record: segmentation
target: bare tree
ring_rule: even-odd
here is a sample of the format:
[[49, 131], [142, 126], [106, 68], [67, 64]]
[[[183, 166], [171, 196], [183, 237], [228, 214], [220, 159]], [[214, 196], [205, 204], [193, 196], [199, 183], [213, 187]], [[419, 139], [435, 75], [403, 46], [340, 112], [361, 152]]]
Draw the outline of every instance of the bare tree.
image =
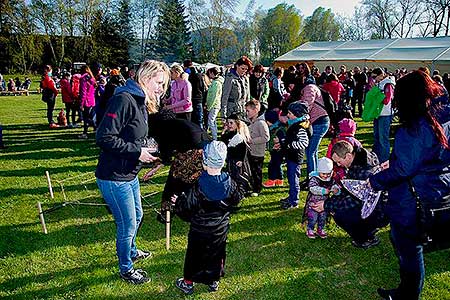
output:
[[445, 36], [449, 35], [450, 25], [450, 0], [430, 0], [426, 1], [423, 1], [426, 8], [425, 12], [428, 20], [426, 24], [422, 30], [426, 35], [430, 34], [435, 37], [441, 34], [445, 35]]
[[150, 44], [151, 44], [150, 38], [154, 33], [154, 26], [156, 25], [157, 15], [157, 8], [158, 0], [135, 0], [132, 6], [134, 9], [136, 22], [133, 24], [136, 29], [137, 33], [140, 38], [139, 56], [142, 62], [146, 58], [149, 53]]
[[368, 24], [370, 29], [372, 33], [372, 38], [382, 38], [382, 39], [394, 37], [396, 21], [395, 18], [395, 8], [396, 0], [362, 0], [362, 7], [364, 10], [364, 17], [368, 20]]

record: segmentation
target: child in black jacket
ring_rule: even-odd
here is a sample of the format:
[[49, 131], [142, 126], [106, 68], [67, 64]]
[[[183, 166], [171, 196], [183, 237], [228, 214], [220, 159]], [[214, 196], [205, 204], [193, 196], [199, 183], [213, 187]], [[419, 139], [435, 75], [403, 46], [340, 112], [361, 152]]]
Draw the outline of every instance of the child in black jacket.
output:
[[237, 185], [226, 172], [221, 171], [225, 163], [227, 152], [227, 146], [222, 142], [213, 140], [210, 144], [206, 145], [203, 151], [203, 159], [204, 171], [195, 185], [188, 193], [172, 197], [172, 201], [176, 201], [175, 212], [183, 219], [190, 222], [190, 228], [184, 266], [184, 276], [176, 280], [176, 286], [186, 294], [192, 294], [194, 290], [194, 282], [206, 284], [211, 292], [217, 291], [220, 279], [224, 274], [224, 270], [226, 254], [226, 243], [230, 220], [230, 215], [236, 208], [243, 196]]

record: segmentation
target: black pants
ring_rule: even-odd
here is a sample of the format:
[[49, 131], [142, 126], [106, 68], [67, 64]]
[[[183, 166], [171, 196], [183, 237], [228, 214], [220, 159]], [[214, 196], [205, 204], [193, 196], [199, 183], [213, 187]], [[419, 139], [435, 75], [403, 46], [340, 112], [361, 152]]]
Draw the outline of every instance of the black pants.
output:
[[258, 157], [250, 155], [248, 157], [252, 175], [253, 179], [253, 192], [260, 193], [262, 189], [262, 172], [264, 160], [264, 157]]
[[88, 127], [91, 126], [95, 128], [95, 125], [93, 121], [94, 113], [94, 107], [83, 107], [83, 122], [84, 128], [83, 133], [86, 134], [88, 133]]
[[351, 100], [351, 104], [354, 117], [355, 115], [356, 117], [356, 104], [358, 107], [358, 116], [362, 116], [364, 97], [364, 92], [355, 90], [354, 93], [353, 97]]
[[377, 232], [379, 228], [386, 226], [388, 222], [386, 218], [382, 216], [380, 211], [375, 210], [368, 218], [364, 219], [361, 218], [361, 207], [348, 208], [350, 209], [340, 210], [335, 212], [333, 217], [336, 224], [349, 234], [355, 242], [362, 243], [371, 240], [375, 237], [375, 233]]
[[47, 115], [48, 123], [50, 124], [54, 123], [53, 118], [53, 112], [55, 107], [55, 103], [56, 101], [54, 97], [51, 98], [53, 99], [49, 99], [46, 103], [47, 103]]
[[74, 105], [73, 101], [72, 103], [65, 103], [66, 114], [67, 120], [69, 120], [69, 116], [71, 121], [68, 123], [70, 123], [74, 124], [75, 122], [76, 111], [77, 109]]

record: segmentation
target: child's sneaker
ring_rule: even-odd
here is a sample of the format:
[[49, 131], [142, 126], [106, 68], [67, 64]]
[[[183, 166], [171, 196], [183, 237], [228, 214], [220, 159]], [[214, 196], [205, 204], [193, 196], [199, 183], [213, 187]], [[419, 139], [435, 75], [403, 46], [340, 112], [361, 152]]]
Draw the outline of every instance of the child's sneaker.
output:
[[327, 233], [322, 229], [318, 229], [316, 233], [319, 237], [323, 239], [327, 238]]
[[214, 292], [218, 291], [219, 287], [219, 281], [213, 281], [213, 283], [208, 286], [209, 293], [210, 292]]
[[283, 180], [279, 179], [276, 179], [275, 181], [275, 185], [281, 187], [285, 184], [284, 183]]
[[263, 183], [262, 182], [263, 187], [268, 188], [277, 186], [276, 185], [276, 180], [272, 180], [270, 179], [268, 180]]
[[125, 273], [121, 273], [120, 276], [122, 279], [130, 283], [135, 284], [141, 284], [146, 283], [150, 281], [150, 278], [148, 277], [146, 272], [141, 269], [131, 269], [131, 270]]
[[309, 229], [307, 229], [306, 234], [307, 237], [311, 239], [315, 239], [316, 236], [313, 230]]
[[178, 278], [176, 281], [176, 287], [180, 289], [184, 294], [190, 295], [194, 292], [194, 288], [192, 283], [190, 284], [186, 283], [184, 279], [185, 278]]

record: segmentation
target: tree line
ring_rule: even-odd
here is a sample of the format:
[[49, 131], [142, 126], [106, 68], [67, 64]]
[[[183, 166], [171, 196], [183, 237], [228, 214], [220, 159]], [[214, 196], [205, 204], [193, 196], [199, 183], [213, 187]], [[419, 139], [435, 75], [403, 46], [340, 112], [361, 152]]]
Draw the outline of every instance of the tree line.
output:
[[361, 0], [352, 16], [342, 16], [322, 7], [318, 7], [311, 16], [305, 16], [293, 5], [282, 3], [267, 10], [257, 6], [255, 0], [246, 0], [245, 13], [236, 12], [241, 0], [27, 0], [1, 0], [0, 5], [0, 72], [27, 72], [39, 69], [44, 64], [64, 67], [72, 62], [79, 61], [90, 63], [97, 62], [110, 66], [130, 65], [138, 63], [146, 58], [160, 59], [169, 63], [189, 58], [200, 63], [208, 62], [226, 64], [245, 54], [257, 62], [268, 65], [277, 57], [307, 41], [354, 40], [425, 36], [435, 37], [449, 34], [450, 24], [450, 0]]

